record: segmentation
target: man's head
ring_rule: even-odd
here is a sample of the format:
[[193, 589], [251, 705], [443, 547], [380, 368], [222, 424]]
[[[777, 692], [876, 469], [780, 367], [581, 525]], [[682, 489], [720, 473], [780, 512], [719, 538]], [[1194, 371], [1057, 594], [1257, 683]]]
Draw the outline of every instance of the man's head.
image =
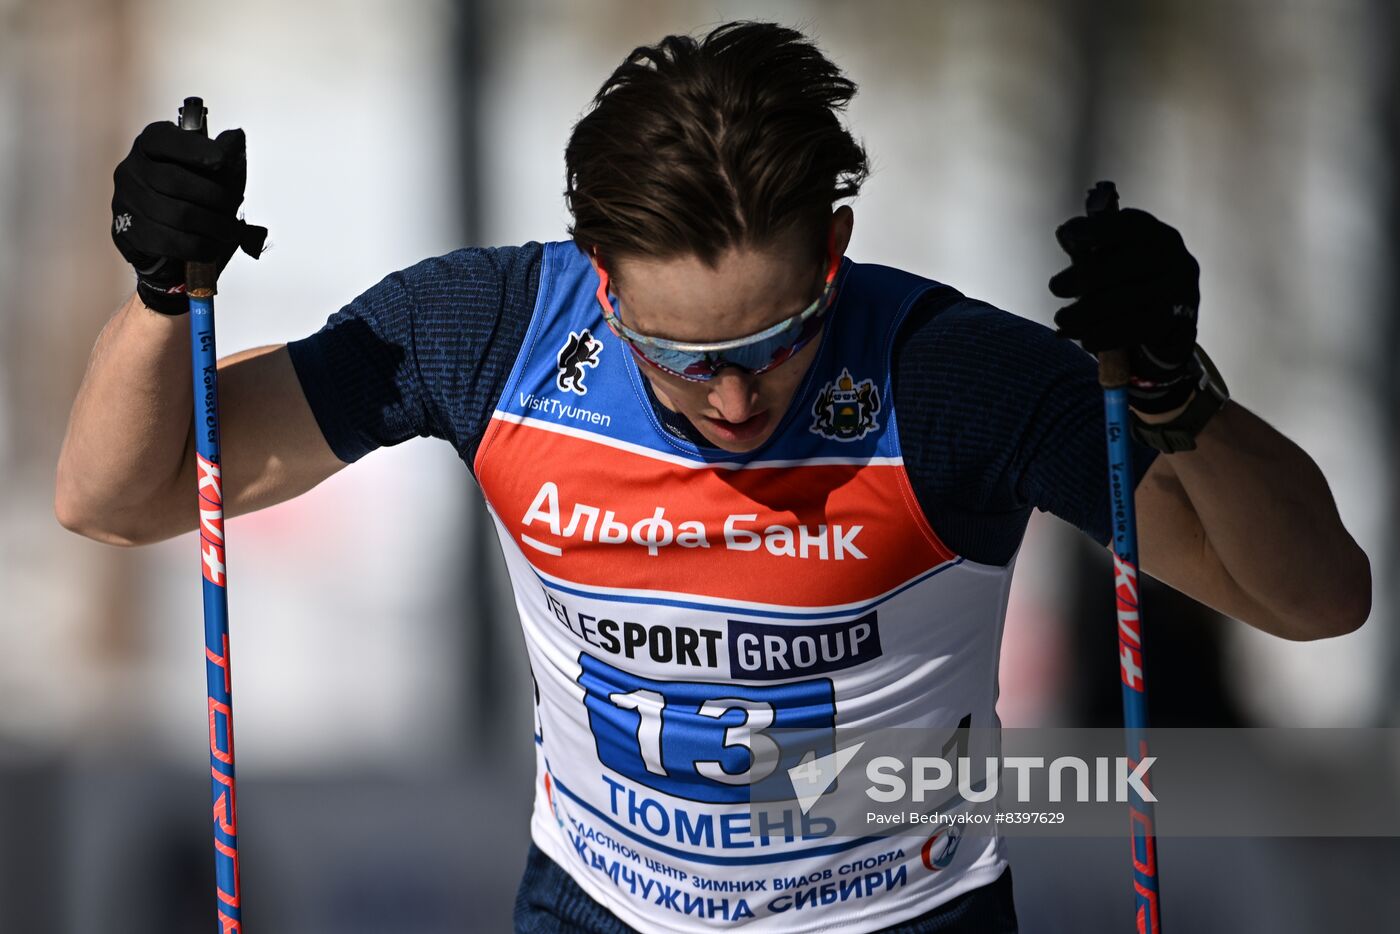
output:
[[[573, 239], [609, 276], [620, 322], [635, 332], [665, 340], [706, 343], [728, 341], [752, 335], [803, 311], [822, 296], [830, 259], [845, 253], [854, 219], [848, 207], [833, 211], [835, 201], [856, 194], [867, 173], [866, 154], [836, 116], [855, 93], [855, 86], [800, 33], [771, 24], [733, 23], [717, 28], [702, 39], [671, 35], [656, 46], [636, 49], [602, 86], [590, 111], [577, 123], [566, 152], [567, 199], [574, 218]], [[733, 451], [751, 450], [766, 441], [789, 406], [820, 342], [811, 338], [781, 364], [758, 375], [738, 367], [723, 367], [709, 380], [688, 379], [641, 361], [641, 367], [663, 404], [683, 414], [714, 445]]]

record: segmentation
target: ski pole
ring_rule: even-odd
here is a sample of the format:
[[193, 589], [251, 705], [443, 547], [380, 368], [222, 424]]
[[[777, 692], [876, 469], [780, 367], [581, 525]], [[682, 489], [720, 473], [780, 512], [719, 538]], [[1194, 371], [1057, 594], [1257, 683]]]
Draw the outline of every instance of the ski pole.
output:
[[[1115, 589], [1120, 668], [1128, 761], [1132, 767], [1147, 757], [1147, 698], [1145, 681], [1142, 620], [1139, 601], [1138, 551], [1131, 459], [1127, 385], [1130, 374], [1127, 350], [1118, 349], [1098, 353], [1099, 381], [1104, 390], [1109, 481], [1113, 530]], [[1133, 835], [1132, 848], [1136, 930], [1140, 934], [1162, 934], [1154, 809], [1134, 788], [1130, 790], [1129, 808]], [[1118, 194], [1112, 181], [1100, 181], [1087, 193], [1086, 215], [1108, 213], [1118, 210]]]
[[[226, 586], [226, 546], [224, 534], [214, 310], [213, 303], [219, 267], [212, 262], [190, 261], [186, 263], [186, 289], [189, 296], [200, 540], [211, 778], [212, 824], [215, 864], [218, 931], [222, 934], [242, 933], [237, 835], [233, 717]], [[179, 111], [180, 129], [207, 135], [207, 111], [200, 97], [188, 97]]]

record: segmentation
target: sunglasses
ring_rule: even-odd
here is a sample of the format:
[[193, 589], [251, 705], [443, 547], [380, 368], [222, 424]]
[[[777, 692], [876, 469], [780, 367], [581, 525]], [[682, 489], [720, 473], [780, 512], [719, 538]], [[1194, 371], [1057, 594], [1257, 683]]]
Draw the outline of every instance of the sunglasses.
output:
[[809, 306], [796, 314], [762, 331], [738, 339], [708, 343], [675, 341], [636, 332], [622, 323], [609, 295], [609, 276], [595, 250], [599, 280], [597, 296], [605, 321], [614, 334], [628, 345], [636, 356], [649, 365], [683, 379], [700, 382], [711, 380], [725, 367], [737, 367], [756, 375], [772, 370], [794, 356], [819, 332], [823, 314], [831, 307], [840, 260], [835, 251], [834, 229], [828, 239], [827, 269], [822, 292]]

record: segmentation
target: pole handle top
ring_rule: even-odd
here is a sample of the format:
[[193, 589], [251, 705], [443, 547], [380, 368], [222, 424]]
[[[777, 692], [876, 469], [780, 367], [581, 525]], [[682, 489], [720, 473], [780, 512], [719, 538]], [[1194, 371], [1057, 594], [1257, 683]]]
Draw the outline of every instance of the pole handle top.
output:
[[[215, 294], [218, 272], [216, 264], [196, 261], [188, 261], [185, 268], [186, 290], [189, 295], [199, 298], [208, 298]], [[178, 112], [180, 130], [195, 132], [207, 137], [207, 119], [208, 111], [201, 97], [186, 97]]]
[[199, 132], [207, 136], [207, 110], [201, 97], [186, 97], [182, 106], [178, 110], [179, 125], [182, 130]]
[[[1097, 355], [1099, 364], [1099, 382], [1102, 387], [1108, 389], [1126, 386], [1130, 376], [1130, 365], [1127, 351], [1122, 348], [1101, 352]], [[1102, 180], [1086, 193], [1085, 212], [1088, 216], [1117, 212], [1119, 208], [1119, 197], [1115, 184], [1109, 180]]]

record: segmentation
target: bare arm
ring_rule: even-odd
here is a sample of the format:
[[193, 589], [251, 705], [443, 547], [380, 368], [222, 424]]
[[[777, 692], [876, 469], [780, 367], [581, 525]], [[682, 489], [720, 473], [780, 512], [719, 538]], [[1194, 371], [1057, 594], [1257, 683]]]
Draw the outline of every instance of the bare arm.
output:
[[[192, 392], [188, 318], [152, 313], [134, 294], [108, 323], [97, 341], [71, 414], [58, 465], [54, 512], [67, 529], [108, 544], [130, 545], [158, 541], [197, 527], [192, 412]], [[284, 344], [241, 352], [219, 361], [219, 382], [225, 510], [230, 517], [269, 506], [305, 492], [345, 465], [329, 449], [305, 399]]]
[[1298, 446], [1242, 406], [1229, 401], [1199, 436], [1197, 450], [1158, 457], [1136, 490], [1143, 569], [1186, 594], [1271, 634], [1296, 641], [1346, 634], [1360, 627], [1370, 613], [1371, 577], [1368, 558], [1342, 524], [1327, 482], [1316, 464]]

